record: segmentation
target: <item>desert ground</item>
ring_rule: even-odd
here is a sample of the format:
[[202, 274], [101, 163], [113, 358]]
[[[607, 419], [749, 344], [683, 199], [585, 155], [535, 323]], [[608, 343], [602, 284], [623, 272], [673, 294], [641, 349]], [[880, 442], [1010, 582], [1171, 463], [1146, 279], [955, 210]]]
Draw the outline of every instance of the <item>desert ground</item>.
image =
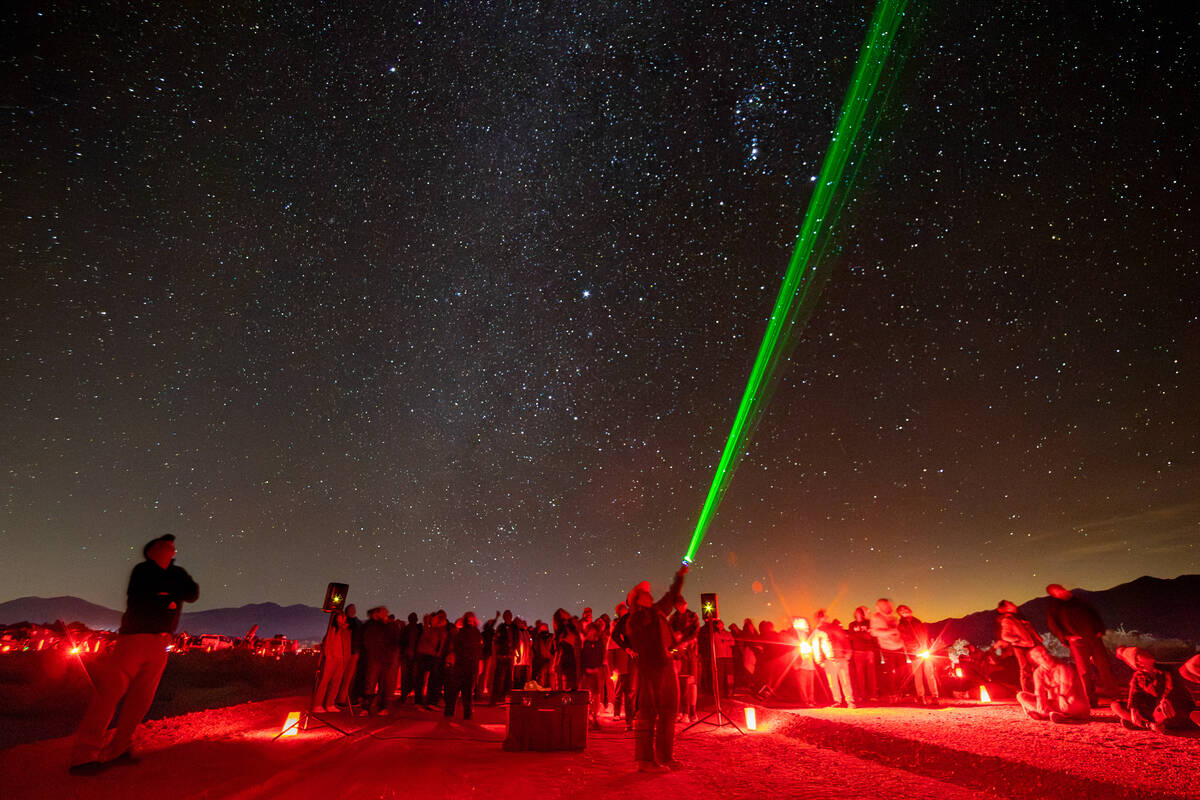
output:
[[[149, 796], [188, 798], [301, 798], [526, 797], [717, 798], [1041, 798], [1045, 797], [1144, 798], [1200, 797], [1200, 739], [1124, 730], [1109, 711], [1097, 712], [1094, 721], [1084, 726], [1055, 726], [1026, 719], [1015, 705], [956, 702], [938, 708], [794, 709], [757, 706], [758, 730], [741, 734], [731, 726], [680, 728], [676, 755], [686, 768], [662, 774], [638, 773], [632, 758], [632, 739], [621, 722], [604, 716], [583, 751], [539, 753], [503, 751], [507, 715], [503, 706], [480, 706], [470, 723], [406, 705], [391, 717], [356, 718], [342, 713], [329, 718], [351, 735], [317, 726], [277, 740], [288, 712], [302, 708], [302, 698], [294, 695], [147, 722], [136, 741], [139, 763], [113, 767], [96, 777], [68, 775], [69, 736], [24, 744], [0, 751], [0, 793], [6, 798], [119, 798]], [[728, 706], [730, 718], [745, 722], [741, 703]]]

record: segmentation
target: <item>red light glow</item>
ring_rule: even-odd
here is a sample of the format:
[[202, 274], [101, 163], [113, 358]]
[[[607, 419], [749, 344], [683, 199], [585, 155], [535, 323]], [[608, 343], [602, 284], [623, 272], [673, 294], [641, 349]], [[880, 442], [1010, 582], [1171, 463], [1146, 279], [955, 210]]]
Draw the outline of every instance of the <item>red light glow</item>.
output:
[[980, 688], [980, 701], [984, 703], [988, 703], [992, 701], [986, 687], [982, 686]]
[[747, 706], [745, 709], [745, 720], [746, 728], [751, 731], [757, 730], [756, 723], [756, 711], [754, 707]]
[[293, 711], [288, 714], [280, 736], [295, 736], [298, 734], [301, 712], [297, 711]]

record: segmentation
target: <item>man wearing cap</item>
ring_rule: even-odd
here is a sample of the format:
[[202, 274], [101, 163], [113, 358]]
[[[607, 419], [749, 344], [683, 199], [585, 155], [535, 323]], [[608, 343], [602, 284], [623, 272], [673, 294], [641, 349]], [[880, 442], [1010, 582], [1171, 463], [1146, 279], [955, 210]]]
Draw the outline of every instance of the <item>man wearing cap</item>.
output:
[[[167, 650], [178, 623], [183, 603], [196, 601], [199, 593], [198, 585], [183, 568], [173, 563], [176, 553], [175, 536], [168, 534], [148, 542], [143, 549], [144, 561], [135, 566], [131, 573], [127, 591], [127, 610], [123, 616], [117, 644], [107, 662], [96, 671], [95, 692], [75, 736], [70, 772], [80, 775], [96, 774], [114, 763], [133, 763], [131, 745], [134, 731], [149, 709], [167, 660]], [[105, 735], [118, 703], [124, 699], [116, 730], [106, 746]]]
[[[1049, 596], [1047, 604], [1047, 621], [1049, 629], [1057, 638], [1069, 647], [1073, 661], [1082, 681], [1091, 704], [1098, 706], [1098, 693], [1115, 699], [1119, 693], [1102, 637], [1105, 631], [1105, 626], [1099, 615], [1092, 607], [1059, 584], [1050, 584], [1045, 588]], [[1093, 665], [1099, 680], [1094, 683], [1089, 665]]]

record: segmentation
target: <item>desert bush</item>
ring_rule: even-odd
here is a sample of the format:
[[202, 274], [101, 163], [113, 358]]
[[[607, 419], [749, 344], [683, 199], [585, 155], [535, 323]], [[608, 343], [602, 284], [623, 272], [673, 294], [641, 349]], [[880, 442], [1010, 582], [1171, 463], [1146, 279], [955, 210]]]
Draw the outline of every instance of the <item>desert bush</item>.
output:
[[1046, 632], [1041, 635], [1043, 646], [1054, 656], [1061, 659], [1069, 659], [1071, 655], [1068, 647], [1064, 644], [1051, 632]]
[[1194, 643], [1172, 638], [1159, 638], [1149, 634], [1126, 630], [1122, 625], [1117, 628], [1106, 631], [1103, 637], [1103, 641], [1107, 649], [1114, 654], [1117, 647], [1128, 646], [1139, 647], [1149, 652], [1157, 661], [1172, 662], [1180, 662], [1189, 658], [1197, 652], [1198, 648]]

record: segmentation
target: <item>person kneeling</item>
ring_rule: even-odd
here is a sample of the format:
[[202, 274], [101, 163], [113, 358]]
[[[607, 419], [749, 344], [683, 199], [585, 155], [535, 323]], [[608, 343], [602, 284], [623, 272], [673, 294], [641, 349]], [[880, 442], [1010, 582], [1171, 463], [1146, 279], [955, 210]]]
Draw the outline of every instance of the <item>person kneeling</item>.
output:
[[1030, 648], [1029, 655], [1035, 666], [1033, 677], [1034, 692], [1021, 692], [1016, 696], [1027, 715], [1036, 720], [1050, 720], [1056, 723], [1086, 723], [1090, 717], [1090, 704], [1084, 687], [1076, 670], [1050, 654], [1043, 645]]

